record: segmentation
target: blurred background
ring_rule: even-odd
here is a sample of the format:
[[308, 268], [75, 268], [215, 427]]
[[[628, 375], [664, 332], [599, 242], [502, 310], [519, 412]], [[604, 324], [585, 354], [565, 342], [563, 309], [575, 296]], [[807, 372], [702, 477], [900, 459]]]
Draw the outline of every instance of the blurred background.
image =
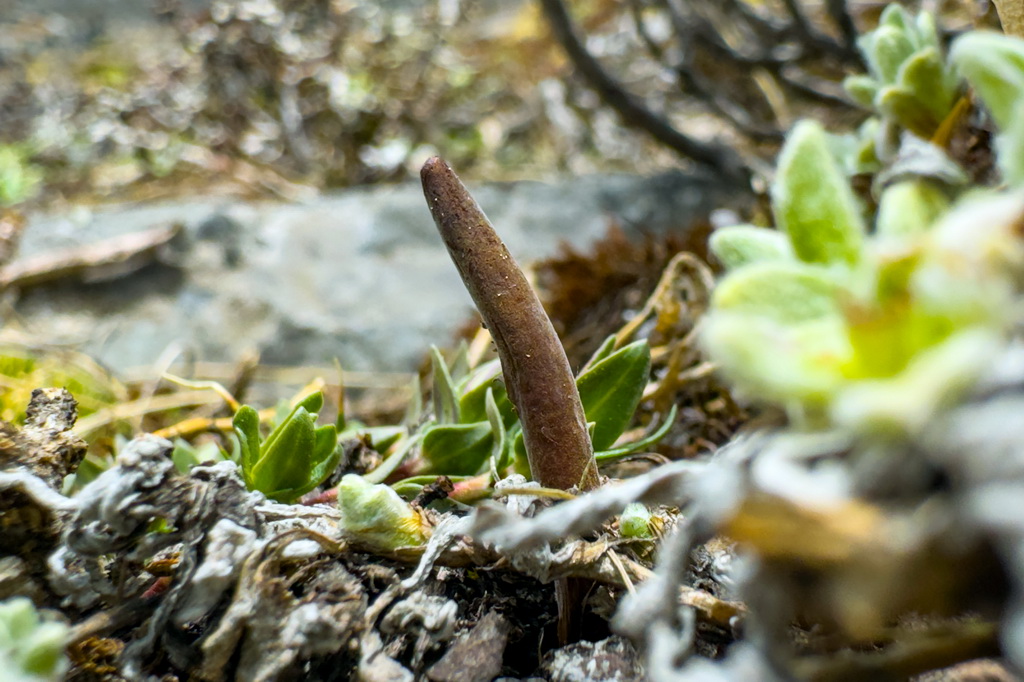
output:
[[[170, 367], [191, 376], [229, 377], [242, 358], [259, 358], [263, 366], [331, 368], [336, 361], [369, 384], [404, 385], [431, 343], [448, 344], [473, 309], [436, 235], [415, 178], [424, 159], [439, 153], [463, 176], [520, 261], [572, 262], [612, 230], [655, 247], [622, 254], [616, 287], [642, 302], [672, 250], [707, 228], [710, 215], [724, 222], [754, 215], [783, 135], [801, 115], [825, 116], [834, 130], [851, 129], [866, 115], [842, 92], [841, 79], [862, 69], [854, 28], [873, 25], [884, 3], [786, 0], [389, 0], [0, 0], [0, 340], [16, 374], [41, 353], [78, 352], [126, 381], [159, 375]], [[995, 21], [988, 2], [935, 2], [947, 34]], [[620, 304], [609, 322], [621, 325], [631, 308]]]
[[[872, 24], [884, 3], [780, 0], [590, 0], [371, 2], [351, 0], [39, 0], [5, 0], [0, 6], [0, 198], [4, 204], [154, 198], [196, 191], [293, 198], [298, 184], [322, 190], [411, 178], [426, 157], [440, 151], [466, 176], [494, 181], [618, 171], [649, 173], [682, 167], [706, 169], [744, 184], [751, 171], [763, 170], [786, 130], [801, 116], [828, 110], [838, 125], [864, 117], [839, 87], [842, 77], [863, 68], [855, 43], [855, 26]], [[993, 10], [984, 2], [936, 2], [950, 32], [992, 21]]]

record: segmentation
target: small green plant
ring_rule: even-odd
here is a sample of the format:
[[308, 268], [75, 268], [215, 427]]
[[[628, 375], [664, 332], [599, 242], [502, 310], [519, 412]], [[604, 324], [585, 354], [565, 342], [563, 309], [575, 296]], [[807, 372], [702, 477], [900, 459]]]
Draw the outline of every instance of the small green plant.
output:
[[652, 516], [648, 508], [643, 503], [630, 503], [625, 508], [619, 518], [619, 527], [620, 535], [624, 538], [635, 540], [650, 540], [656, 538], [656, 533]]
[[16, 597], [0, 603], [0, 663], [3, 679], [12, 682], [41, 682], [61, 679], [69, 666], [64, 652], [68, 636], [68, 627], [62, 623], [44, 621], [30, 600], [23, 597]]
[[859, 103], [893, 121], [903, 128], [925, 139], [930, 139], [952, 110], [959, 90], [959, 80], [954, 68], [944, 60], [934, 18], [929, 12], [921, 12], [914, 18], [901, 6], [892, 3], [883, 11], [878, 27], [860, 38], [857, 43], [868, 64], [870, 75], [849, 76], [844, 83], [847, 92]]
[[[530, 475], [521, 424], [499, 379], [500, 367], [497, 361], [489, 361], [470, 371], [455, 371], [465, 361], [460, 354], [449, 367], [435, 347], [432, 358], [435, 418], [423, 424], [418, 432], [422, 439], [417, 457], [406, 468], [414, 477], [395, 485], [402, 490], [413, 490], [406, 484], [421, 483], [441, 473], [455, 478], [473, 476], [491, 471], [500, 477], [512, 462], [520, 473]], [[630, 423], [647, 384], [650, 367], [650, 350], [645, 340], [614, 350], [614, 335], [605, 342], [575, 379], [598, 462], [623, 456], [649, 446], [661, 438], [674, 421], [674, 408], [657, 431], [643, 438], [612, 448]]]
[[[728, 272], [716, 288], [702, 339], [711, 357], [749, 395], [784, 406], [796, 421], [812, 426], [836, 424], [877, 433], [907, 433], [968, 387], [1009, 329], [1024, 253], [1018, 227], [1024, 208], [1020, 191], [975, 190], [955, 196], [959, 188], [936, 181], [935, 171], [904, 167], [882, 191], [878, 213], [867, 216], [853, 193], [831, 140], [817, 122], [802, 121], [792, 130], [780, 155], [771, 201], [778, 231], [743, 225], [718, 231], [709, 244]], [[1018, 113], [1024, 109], [1024, 42], [1003, 36], [979, 33], [961, 36], [951, 48], [951, 61], [980, 95], [1003, 130], [995, 145], [1006, 182], [1020, 185], [1024, 130]], [[931, 24], [920, 16], [912, 29], [901, 8], [888, 9], [880, 33], [864, 43], [876, 51], [872, 69], [890, 75], [904, 72], [883, 61], [883, 46], [909, 59], [908, 45], [922, 49]], [[960, 86], [947, 78], [954, 68], [940, 63], [935, 87], [951, 93]], [[908, 144], [923, 146], [947, 165], [952, 164], [940, 148], [917, 141]]]
[[413, 547], [422, 545], [430, 536], [430, 528], [421, 515], [399, 496], [390, 486], [370, 483], [360, 476], [348, 473], [341, 480], [338, 487], [338, 508], [341, 513], [339, 526], [343, 534], [369, 548], [379, 551], [392, 551], [401, 547]]
[[461, 352], [450, 369], [437, 349], [432, 348], [432, 392], [435, 417], [419, 429], [422, 438], [418, 460], [411, 471], [415, 474], [443, 474], [453, 476], [475, 475], [484, 471], [490, 462], [499, 470], [507, 466], [509, 448], [507, 432], [518, 424], [514, 409], [503, 387], [496, 380], [500, 369], [496, 361], [486, 363], [472, 371], [455, 371], [463, 361]]
[[341, 454], [337, 447], [337, 430], [335, 425], [315, 426], [318, 413], [323, 405], [323, 395], [318, 391], [299, 401], [271, 432], [265, 440], [260, 437], [260, 418], [255, 409], [246, 405], [239, 408], [233, 420], [234, 430], [239, 440], [243, 478], [249, 489], [262, 492], [268, 497], [281, 502], [291, 502], [321, 484], [337, 467]]

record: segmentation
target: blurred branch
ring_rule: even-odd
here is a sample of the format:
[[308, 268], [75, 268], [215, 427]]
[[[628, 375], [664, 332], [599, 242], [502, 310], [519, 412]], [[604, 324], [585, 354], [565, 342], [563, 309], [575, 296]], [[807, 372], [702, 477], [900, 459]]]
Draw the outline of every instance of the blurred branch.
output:
[[708, 167], [732, 182], [745, 186], [750, 173], [735, 153], [728, 146], [700, 141], [681, 132], [668, 121], [655, 113], [622, 87], [600, 64], [588, 51], [577, 34], [564, 4], [559, 0], [539, 0], [556, 37], [586, 81], [622, 118], [626, 124], [643, 130], [659, 141], [680, 154]]
[[863, 68], [863, 59], [857, 47], [858, 32], [852, 16], [849, 11], [845, 0], [826, 0], [826, 9], [830, 17], [840, 31], [843, 40], [851, 59], [855, 59], [858, 64]]
[[[758, 166], [757, 159], [774, 151], [796, 116], [822, 115], [821, 107], [840, 112], [854, 107], [839, 85], [844, 75], [863, 64], [856, 45], [856, 25], [845, 0], [827, 0], [817, 8], [798, 0], [782, 0], [776, 7], [740, 0], [629, 0], [617, 16], [604, 16], [600, 25], [591, 29], [597, 36], [627, 30], [633, 35], [637, 48], [596, 54], [577, 30], [563, 0], [540, 0], [554, 34], [585, 81], [630, 125], [644, 130], [666, 146], [722, 173], [739, 164], [731, 159], [742, 154], [746, 174]], [[752, 144], [732, 154], [713, 144], [694, 139], [664, 112], [687, 106], [693, 100]], [[656, 99], [628, 92], [621, 82], [645, 58], [650, 63], [639, 72], [669, 74], [677, 92], [674, 96], [657, 81], [656, 90], [665, 100], [658, 111], [649, 104]]]
[[[719, 98], [711, 87], [694, 72], [681, 63], [673, 69], [678, 80], [683, 84], [683, 88], [692, 92], [707, 103], [716, 114], [727, 121], [735, 128], [752, 139], [778, 141], [782, 139], [782, 132], [776, 128], [767, 129], [754, 123], [745, 112], [726, 99]], [[630, 11], [634, 27], [649, 53], [656, 61], [665, 63], [664, 51], [651, 34], [643, 17], [638, 0], [630, 0]]]
[[841, 87], [837, 86], [833, 88], [833, 92], [829, 92], [828, 81], [805, 74], [801, 74], [802, 81], [783, 72], [776, 75], [780, 81], [792, 91], [812, 100], [828, 105], [840, 108], [849, 108], [853, 105], [843, 93]]
[[783, 35], [786, 31], [786, 25], [781, 22], [774, 21], [769, 17], [761, 16], [746, 2], [742, 0], [723, 0], [722, 7], [733, 15], [742, 19], [749, 29], [755, 33], [762, 39], [781, 41]]
[[[848, 40], [842, 44], [815, 30], [804, 12], [798, 0], [782, 0], [792, 20], [791, 28], [801, 43], [820, 51], [834, 54], [842, 59], [857, 58], [858, 54], [855, 43], [851, 45]], [[845, 0], [831, 0], [829, 10], [834, 9], [832, 5], [839, 5], [847, 18]]]
[[630, 12], [634, 27], [649, 53], [655, 60], [660, 62], [664, 60], [664, 51], [651, 34], [643, 17], [642, 7], [639, 0], [629, 0]]

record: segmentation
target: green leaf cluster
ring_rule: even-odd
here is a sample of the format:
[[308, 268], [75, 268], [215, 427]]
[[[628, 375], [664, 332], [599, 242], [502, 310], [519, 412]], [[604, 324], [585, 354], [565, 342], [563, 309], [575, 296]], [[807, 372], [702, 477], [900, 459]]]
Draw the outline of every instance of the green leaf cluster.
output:
[[[421, 429], [422, 440], [417, 474], [442, 474], [454, 477], [472, 476], [490, 471], [498, 479], [512, 462], [519, 472], [529, 475], [522, 429], [514, 408], [500, 380], [501, 370], [497, 360], [485, 363], [470, 372], [462, 350], [449, 366], [435, 347], [432, 355], [433, 399], [436, 418]], [[650, 349], [644, 340], [615, 350], [615, 337], [610, 337], [587, 363], [576, 381], [598, 460], [620, 457], [650, 445], [664, 435], [675, 418], [672, 412], [657, 433], [617, 448], [612, 447], [629, 425], [642, 397], [650, 371]]]
[[[717, 286], [701, 338], [709, 354], [743, 391], [762, 400], [779, 404], [796, 420], [810, 426], [841, 425], [878, 434], [908, 433], [969, 386], [1012, 324], [1013, 299], [1023, 282], [1024, 246], [1016, 228], [1024, 211], [1024, 199], [1019, 192], [963, 188], [966, 175], [935, 145], [909, 137], [887, 171], [889, 183], [882, 182], [877, 212], [865, 211], [852, 190], [834, 141], [817, 122], [803, 121], [794, 126], [781, 152], [771, 196], [777, 230], [744, 225], [717, 230], [708, 245], [728, 271]], [[996, 146], [1000, 164], [1012, 186], [1021, 179], [1014, 166], [1022, 157], [1013, 112], [1024, 111], [1024, 42], [992, 34], [967, 34], [953, 43], [952, 59], [991, 110], [997, 123], [1007, 126]], [[907, 60], [931, 40], [934, 30], [927, 20], [912, 22], [901, 8], [886, 10], [882, 28], [861, 44], [872, 50], [872, 72], [901, 79]], [[934, 88], [957, 89], [946, 80], [951, 70], [944, 67], [935, 75]]]
[[416, 473], [455, 476], [467, 476], [480, 473], [490, 465], [499, 470], [507, 466], [510, 454], [508, 434], [510, 429], [518, 428], [518, 418], [503, 385], [499, 382], [500, 366], [497, 361], [486, 362], [471, 372], [465, 347], [460, 348], [451, 365], [447, 365], [438, 348], [432, 347], [432, 398], [435, 416], [421, 427], [420, 461]]
[[2, 678], [11, 682], [39, 682], [62, 679], [69, 662], [64, 652], [68, 637], [68, 627], [61, 623], [44, 621], [30, 600], [23, 597], [16, 597], [0, 603], [0, 665], [3, 671]]
[[239, 440], [243, 478], [249, 489], [262, 492], [269, 498], [282, 502], [291, 502], [321, 484], [337, 467], [341, 454], [337, 447], [337, 431], [335, 425], [315, 426], [318, 413], [323, 404], [323, 393], [316, 392], [298, 402], [264, 440], [260, 435], [260, 419], [255, 409], [246, 405], [239, 408], [233, 419], [234, 431]]
[[924, 11], [913, 17], [901, 6], [892, 3], [883, 11], [877, 29], [859, 38], [858, 45], [866, 60], [871, 74], [848, 77], [843, 85], [854, 100], [924, 139], [930, 139], [952, 110], [958, 94], [959, 82], [956, 72], [944, 59], [933, 15]]

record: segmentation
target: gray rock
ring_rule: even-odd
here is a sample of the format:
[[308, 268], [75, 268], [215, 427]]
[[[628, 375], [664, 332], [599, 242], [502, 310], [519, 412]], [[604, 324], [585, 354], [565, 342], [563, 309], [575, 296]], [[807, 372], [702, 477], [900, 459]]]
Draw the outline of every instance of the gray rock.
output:
[[[473, 314], [470, 300], [434, 228], [418, 184], [341, 191], [299, 203], [247, 203], [232, 199], [204, 198], [145, 205], [119, 205], [29, 217], [19, 257], [91, 242], [168, 223], [184, 224], [180, 242], [167, 262], [109, 282], [67, 282], [26, 290], [15, 304], [19, 321], [38, 341], [73, 345], [116, 370], [152, 364], [171, 347], [205, 361], [236, 361], [246, 349], [260, 349], [265, 364], [330, 365], [336, 357], [347, 370], [408, 371], [416, 367], [429, 343], [447, 344], [454, 329]], [[681, 229], [695, 216], [716, 207], [716, 193], [709, 181], [675, 173], [649, 178], [626, 176], [592, 176], [549, 184], [517, 183], [476, 187], [475, 194], [520, 263], [553, 255], [562, 240], [581, 249], [604, 234], [613, 220], [630, 232]]]

